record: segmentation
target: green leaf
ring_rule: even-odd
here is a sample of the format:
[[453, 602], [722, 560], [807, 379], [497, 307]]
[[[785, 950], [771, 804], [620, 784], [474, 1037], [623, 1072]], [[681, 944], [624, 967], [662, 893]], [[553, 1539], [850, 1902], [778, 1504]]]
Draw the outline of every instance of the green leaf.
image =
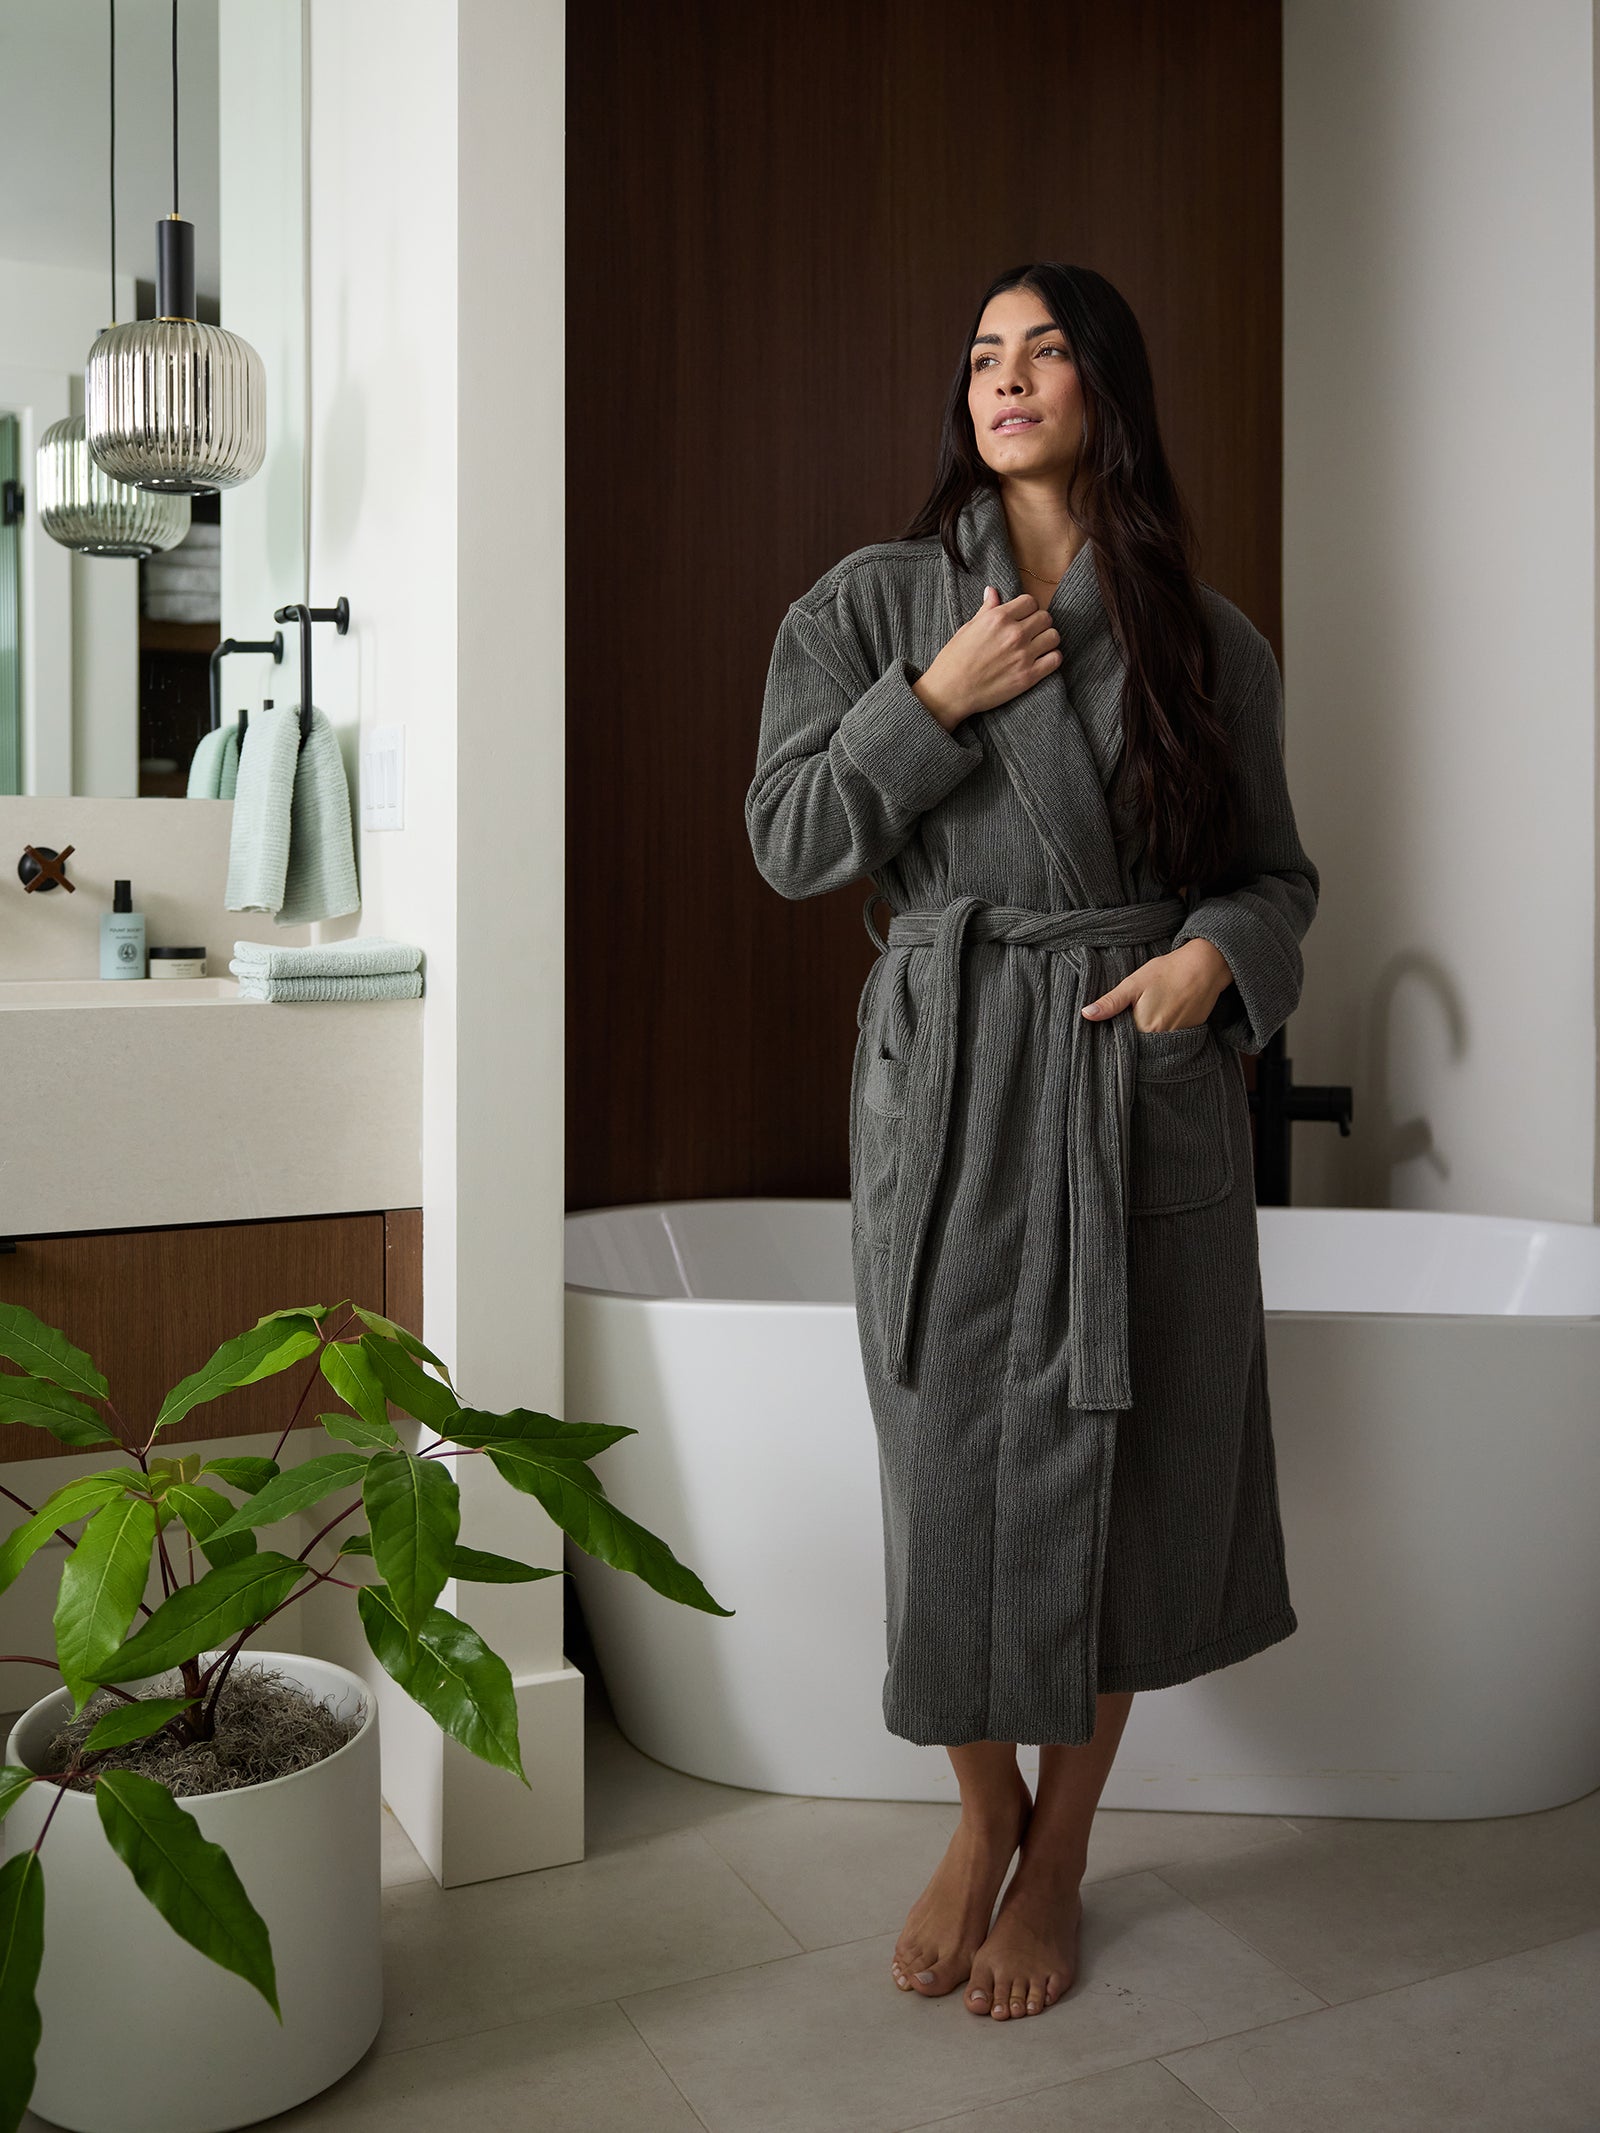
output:
[[525, 1447], [490, 1444], [486, 1451], [499, 1472], [516, 1488], [537, 1498], [561, 1527], [586, 1551], [616, 1568], [635, 1574], [666, 1598], [726, 1617], [736, 1612], [715, 1602], [695, 1572], [679, 1562], [665, 1542], [622, 1513], [607, 1499], [561, 1468], [565, 1464], [530, 1454]]
[[563, 1570], [549, 1567], [530, 1566], [494, 1553], [457, 1546], [451, 1559], [450, 1574], [453, 1579], [474, 1582], [520, 1582], [567, 1574]]
[[461, 1405], [453, 1390], [425, 1372], [409, 1353], [392, 1342], [363, 1335], [359, 1346], [370, 1361], [386, 1395], [407, 1414], [442, 1433], [444, 1424], [460, 1413]]
[[430, 1608], [413, 1642], [393, 1598], [382, 1584], [367, 1584], [358, 1589], [358, 1608], [369, 1645], [390, 1676], [450, 1735], [487, 1763], [508, 1770], [529, 1786], [520, 1758], [515, 1695], [508, 1667], [470, 1627], [437, 1606]]
[[441, 1359], [416, 1336], [395, 1322], [375, 1312], [353, 1305], [355, 1313], [369, 1330], [392, 1342], [397, 1342], [407, 1353], [431, 1364], [438, 1370], [446, 1382], [450, 1382], [450, 1372]]
[[14, 1376], [0, 1373], [0, 1422], [17, 1423], [47, 1429], [60, 1441], [73, 1446], [120, 1441], [107, 1422], [70, 1391], [43, 1378]]
[[96, 1669], [95, 1679], [101, 1683], [121, 1682], [158, 1674], [215, 1648], [242, 1631], [255, 1627], [285, 1599], [308, 1573], [305, 1564], [268, 1550], [219, 1567], [170, 1596], [110, 1660]]
[[439, 1460], [419, 1458], [404, 1450], [374, 1452], [368, 1459], [363, 1482], [363, 1504], [368, 1521], [376, 1566], [408, 1631], [414, 1636], [428, 1615], [450, 1573], [449, 1565], [459, 1529], [459, 1490], [456, 1481]]
[[101, 1772], [94, 1790], [100, 1818], [110, 1843], [128, 1867], [140, 1889], [179, 1936], [221, 1966], [235, 1972], [260, 1991], [281, 2021], [268, 1928], [251, 1902], [223, 1846], [205, 1838], [193, 1816], [159, 1782], [122, 1769]]
[[263, 1315], [256, 1323], [258, 1328], [279, 1321], [289, 1319], [305, 1319], [316, 1325], [326, 1315], [329, 1307], [325, 1306], [294, 1306], [283, 1308]]
[[[563, 1569], [529, 1566], [497, 1554], [457, 1545], [451, 1554], [449, 1572], [450, 1578], [473, 1582], [520, 1582], [567, 1574]], [[339, 1550], [340, 1555], [373, 1556], [371, 1534], [359, 1533], [347, 1535]]]
[[96, 1721], [84, 1743], [85, 1753], [123, 1746], [149, 1737], [180, 1713], [192, 1707], [201, 1698], [181, 1695], [176, 1697], [140, 1699], [107, 1712]]
[[354, 1419], [335, 1416], [319, 1416], [324, 1427], [348, 1442], [394, 1447], [399, 1441], [387, 1415], [385, 1392], [372, 1362], [359, 1343], [335, 1342], [324, 1348], [320, 1360], [321, 1371], [336, 1396], [354, 1411]]
[[63, 1335], [20, 1304], [0, 1304], [0, 1354], [31, 1373], [43, 1376], [69, 1389], [98, 1399], [108, 1397], [108, 1382], [86, 1353], [71, 1345]]
[[30, 1517], [12, 1531], [0, 1545], [0, 1593], [8, 1587], [39, 1548], [48, 1542], [58, 1527], [65, 1526], [142, 1483], [142, 1475], [130, 1468], [127, 1473], [104, 1471], [78, 1476], [58, 1487]]
[[165, 1497], [167, 1490], [177, 1483], [193, 1483], [203, 1470], [202, 1458], [197, 1453], [178, 1458], [154, 1458], [147, 1462], [144, 1478], [145, 1491], [151, 1495], [160, 1503]]
[[[492, 1444], [518, 1444], [533, 1452], [546, 1452], [561, 1458], [587, 1460], [637, 1431], [629, 1426], [574, 1423], [535, 1411], [515, 1409], [501, 1415], [465, 1408], [440, 1431], [452, 1441], [473, 1448], [486, 1448]], [[606, 1492], [596, 1481], [601, 1495]]]
[[319, 1335], [302, 1318], [292, 1317], [262, 1324], [224, 1343], [199, 1371], [184, 1379], [166, 1395], [155, 1423], [156, 1431], [180, 1419], [197, 1406], [213, 1400], [227, 1391], [260, 1381], [289, 1367], [319, 1347]]
[[0, 1869], [0, 2133], [17, 2133], [36, 2079], [36, 2053], [42, 2026], [36, 1999], [36, 1987], [43, 1955], [44, 1891], [40, 1854], [30, 1846], [8, 1859]]
[[156, 1531], [156, 1508], [147, 1498], [124, 1495], [96, 1510], [63, 1567], [54, 1615], [57, 1661], [64, 1681], [73, 1696], [76, 1717], [98, 1679], [97, 1668], [117, 1652], [138, 1609], [147, 1584]]
[[373, 1431], [365, 1420], [353, 1414], [337, 1411], [317, 1415], [316, 1419], [330, 1437], [338, 1441], [369, 1450], [395, 1449], [401, 1441], [393, 1427], [386, 1422], [382, 1436]]
[[21, 1766], [0, 1765], [0, 1821], [4, 1818], [16, 1801], [34, 1780], [36, 1774]]
[[214, 1473], [225, 1482], [250, 1494], [255, 1494], [280, 1471], [277, 1462], [269, 1458], [250, 1456], [224, 1456], [206, 1461], [199, 1469], [200, 1473]]
[[179, 1482], [169, 1488], [166, 1501], [212, 1565], [235, 1561], [256, 1551], [257, 1543], [253, 1533], [239, 1530], [219, 1537], [219, 1529], [230, 1524], [237, 1507], [219, 1491], [199, 1483]]
[[309, 1508], [340, 1488], [360, 1486], [371, 1455], [353, 1451], [322, 1454], [283, 1471], [233, 1513], [226, 1525], [215, 1530], [214, 1539], [276, 1521]]

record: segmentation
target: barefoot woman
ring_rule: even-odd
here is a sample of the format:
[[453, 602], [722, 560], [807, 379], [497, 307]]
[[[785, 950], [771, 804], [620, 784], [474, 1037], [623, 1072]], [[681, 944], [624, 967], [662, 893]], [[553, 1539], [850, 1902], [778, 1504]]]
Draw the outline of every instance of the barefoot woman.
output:
[[[951, 384], [932, 495], [904, 537], [853, 551], [788, 608], [773, 652], [745, 821], [760, 872], [785, 897], [815, 896], [871, 875], [865, 922], [880, 951], [863, 988], [849, 1110], [853, 1254], [861, 1350], [880, 1452], [887, 1601], [886, 1726], [904, 1739], [947, 1747], [960, 1786], [962, 1822], [894, 1951], [896, 1984], [1001, 2019], [1041, 2011], [1070, 1986], [1089, 1827], [1135, 1691], [1170, 1686], [1239, 1661], [1292, 1634], [1268, 1402], [1248, 1106], [1239, 1052], [1260, 1050], [1296, 1007], [1319, 878], [1298, 837], [1284, 775], [1280, 673], [1269, 644], [1237, 607], [1193, 575], [1189, 526], [1162, 449], [1143, 337], [1124, 299], [1095, 272], [1042, 261], [1003, 275], [983, 297]], [[1015, 1760], [1019, 1741], [1041, 1746], [1035, 1799]], [[993, 1901], [1019, 1843], [1018, 1869], [991, 1923]]]

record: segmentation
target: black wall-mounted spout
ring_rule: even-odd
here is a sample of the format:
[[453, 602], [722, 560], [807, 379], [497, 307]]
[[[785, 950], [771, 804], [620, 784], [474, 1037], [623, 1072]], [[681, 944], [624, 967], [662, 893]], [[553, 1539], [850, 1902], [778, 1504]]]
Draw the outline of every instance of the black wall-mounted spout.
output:
[[1294, 1085], [1284, 1029], [1280, 1028], [1256, 1058], [1255, 1088], [1248, 1098], [1256, 1117], [1256, 1199], [1262, 1205], [1290, 1204], [1291, 1126], [1295, 1120], [1316, 1120], [1337, 1123], [1342, 1138], [1350, 1136], [1353, 1113], [1353, 1089], [1347, 1085]]

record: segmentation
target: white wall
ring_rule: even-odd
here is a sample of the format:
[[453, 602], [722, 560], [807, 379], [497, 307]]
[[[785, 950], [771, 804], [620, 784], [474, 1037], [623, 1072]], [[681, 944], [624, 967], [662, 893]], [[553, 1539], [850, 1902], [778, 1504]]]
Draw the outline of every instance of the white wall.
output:
[[[308, 337], [305, 174], [301, 125], [303, 28], [300, 0], [228, 0], [220, 12], [217, 80], [222, 142], [218, 187], [222, 318], [261, 356], [266, 378], [267, 455], [259, 474], [221, 496], [221, 632], [247, 642], [271, 639], [276, 607], [312, 598], [307, 586], [306, 362]], [[299, 692], [289, 681], [298, 652], [297, 630], [285, 628], [285, 666], [276, 669], [269, 656], [234, 654], [226, 661], [225, 721], [235, 705], [271, 694], [279, 701], [298, 702]], [[329, 632], [318, 630], [318, 653]]]
[[[361, 735], [380, 723], [405, 727], [405, 827], [361, 834], [362, 931], [415, 941], [426, 951], [423, 1160], [425, 1338], [449, 1359], [469, 1404], [561, 1411], [563, 1156], [563, 396], [535, 393], [508, 423], [508, 383], [527, 365], [533, 336], [557, 352], [562, 344], [564, 21], [560, 0], [349, 0], [311, 13], [311, 589], [317, 605], [349, 596], [351, 636], [319, 657], [318, 694], [356, 768]], [[561, 1653], [563, 1579], [528, 1586], [447, 1588], [443, 1603], [474, 1625], [511, 1667], [532, 1794], [419, 1723], [413, 1706], [384, 1692], [385, 1794], [436, 1874], [449, 1883], [582, 1856], [582, 1680]], [[481, 1458], [457, 1460], [466, 1540], [559, 1568], [562, 1536], [532, 1499], [514, 1494]], [[358, 929], [354, 919], [322, 928], [325, 939]], [[332, 1654], [372, 1670], [357, 1648]]]
[[1307, 943], [1307, 1001], [1290, 1026], [1298, 1078], [1355, 1084], [1354, 1136], [1296, 1128], [1297, 1199], [1593, 1220], [1595, 1212], [1595, 276], [1593, 27], [1587, 0], [1287, 0], [1284, 13], [1285, 253], [1285, 675], [1289, 756], [1303, 838], [1323, 873], [1322, 907]]

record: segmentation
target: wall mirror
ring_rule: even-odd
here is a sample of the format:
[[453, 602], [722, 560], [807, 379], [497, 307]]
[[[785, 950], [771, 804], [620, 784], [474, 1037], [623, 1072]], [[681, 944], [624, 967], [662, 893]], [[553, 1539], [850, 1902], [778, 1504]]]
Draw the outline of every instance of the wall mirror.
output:
[[[178, 0], [178, 212], [194, 226], [196, 316], [241, 336], [259, 352], [266, 374], [266, 457], [257, 474], [218, 495], [190, 498], [190, 529], [179, 544], [146, 560], [82, 555], [55, 542], [38, 521], [37, 447], [50, 423], [83, 410], [86, 353], [113, 315], [110, 0], [0, 0], [0, 76], [10, 87], [0, 139], [0, 478], [14, 480], [0, 527], [0, 793], [184, 796], [195, 746], [211, 722], [211, 652], [223, 638], [270, 641], [275, 608], [306, 598], [305, 404], [307, 275], [303, 0]], [[156, 224], [174, 204], [171, 0], [115, 0], [115, 319], [155, 316]], [[270, 698], [296, 700], [296, 630], [284, 631], [284, 660], [238, 653], [219, 662], [224, 723]]]

